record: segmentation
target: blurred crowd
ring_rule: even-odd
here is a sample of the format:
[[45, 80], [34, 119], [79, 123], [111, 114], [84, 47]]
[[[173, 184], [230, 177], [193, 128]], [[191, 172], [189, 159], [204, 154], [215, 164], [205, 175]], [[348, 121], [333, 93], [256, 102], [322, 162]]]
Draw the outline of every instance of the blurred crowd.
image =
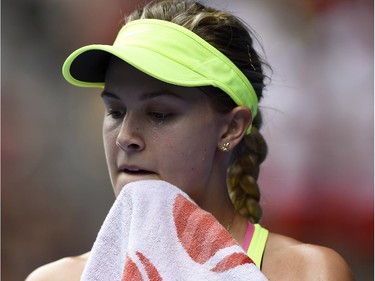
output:
[[[200, 2], [232, 12], [245, 20], [259, 35], [259, 49], [272, 67], [269, 84], [260, 107], [265, 115], [263, 133], [269, 146], [269, 154], [262, 168], [260, 180], [264, 213], [263, 224], [269, 229], [293, 236], [305, 242], [317, 243], [333, 248], [345, 257], [358, 280], [373, 280], [374, 198], [374, 49], [373, 0], [207, 0]], [[100, 226], [114, 199], [107, 173], [102, 145], [101, 128], [103, 109], [97, 89], [76, 89], [62, 79], [61, 67], [65, 57], [78, 47], [93, 43], [112, 43], [125, 15], [146, 1], [105, 0], [4, 0], [2, 4], [2, 71], [1, 115], [2, 145], [2, 280], [22, 280], [36, 267], [68, 255], [77, 255], [89, 250]]]

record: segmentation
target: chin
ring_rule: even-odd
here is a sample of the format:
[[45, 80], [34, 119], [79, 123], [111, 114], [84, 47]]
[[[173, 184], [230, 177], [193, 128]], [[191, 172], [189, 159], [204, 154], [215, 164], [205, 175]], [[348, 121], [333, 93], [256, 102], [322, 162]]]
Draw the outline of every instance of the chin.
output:
[[147, 178], [135, 178], [137, 179], [133, 179], [125, 181], [124, 181], [115, 185], [114, 190], [115, 196], [117, 197], [119, 195], [123, 188], [125, 188], [126, 185], [134, 182], [143, 180], [147, 180]]
[[113, 189], [116, 199], [120, 193], [122, 189], [123, 188], [115, 188]]

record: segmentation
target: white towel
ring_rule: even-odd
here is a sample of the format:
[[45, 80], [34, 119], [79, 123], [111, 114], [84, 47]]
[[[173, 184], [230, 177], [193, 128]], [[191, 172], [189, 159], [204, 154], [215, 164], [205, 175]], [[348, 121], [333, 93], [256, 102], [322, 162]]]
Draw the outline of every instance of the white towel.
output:
[[267, 280], [232, 237], [211, 214], [201, 209], [183, 192], [176, 187], [164, 181], [148, 180], [143, 180], [128, 184], [123, 188], [106, 218], [98, 234], [82, 276], [81, 280], [119, 281], [124, 280], [162, 280], [166, 281], [175, 280]]

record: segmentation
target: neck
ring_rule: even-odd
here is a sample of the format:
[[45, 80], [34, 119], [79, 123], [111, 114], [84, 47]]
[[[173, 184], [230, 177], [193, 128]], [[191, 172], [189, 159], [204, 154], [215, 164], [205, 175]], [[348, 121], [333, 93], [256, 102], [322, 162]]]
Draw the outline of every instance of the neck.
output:
[[242, 247], [244, 239], [248, 226], [248, 220], [244, 217], [235, 211], [234, 207], [228, 195], [225, 200], [223, 200], [221, 204], [216, 204], [209, 209], [205, 209], [213, 215], [219, 222], [232, 236], [237, 242]]
[[234, 211], [234, 207], [229, 196], [228, 190], [226, 184], [226, 177], [218, 177], [216, 181], [211, 179], [209, 186], [206, 186], [204, 194], [200, 194], [200, 196], [195, 198], [198, 205], [203, 209], [207, 211], [213, 215], [225, 228], [232, 222], [233, 218]]
[[229, 154], [224, 154], [228, 159], [222, 161], [218, 161], [215, 163], [222, 163], [219, 167], [215, 167], [213, 172], [209, 181], [210, 184], [205, 188], [206, 192], [195, 199], [197, 204], [203, 209], [212, 214], [218, 221], [233, 237], [241, 246], [247, 229], [248, 223], [247, 219], [240, 214], [236, 213], [232, 202], [229, 196], [228, 189], [226, 183], [227, 179], [226, 176], [227, 166], [229, 162]]

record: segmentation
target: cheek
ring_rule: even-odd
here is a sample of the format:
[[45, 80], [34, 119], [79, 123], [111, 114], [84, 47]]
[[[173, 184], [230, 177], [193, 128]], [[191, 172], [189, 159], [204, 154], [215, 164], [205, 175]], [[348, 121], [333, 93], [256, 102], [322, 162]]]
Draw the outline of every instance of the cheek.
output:
[[189, 136], [182, 136], [165, 147], [164, 158], [166, 162], [172, 171], [171, 175], [178, 175], [188, 179], [189, 180], [197, 179], [207, 176], [212, 165], [215, 151], [215, 146], [212, 142], [204, 140], [204, 138], [200, 138]]
[[109, 168], [112, 166], [114, 161], [116, 157], [117, 149], [116, 143], [117, 135], [119, 134], [115, 133], [118, 131], [115, 129], [111, 129], [107, 128], [105, 124], [103, 126], [103, 142], [106, 160]]
[[212, 166], [212, 158], [211, 154], [208, 150], [202, 149], [197, 150], [193, 147], [190, 146], [183, 151], [179, 150], [170, 150], [175, 152], [169, 159], [165, 157], [168, 166], [163, 170], [167, 172], [163, 175], [165, 180], [175, 185], [180, 189], [188, 194], [194, 201], [198, 202], [202, 191], [210, 185]]

